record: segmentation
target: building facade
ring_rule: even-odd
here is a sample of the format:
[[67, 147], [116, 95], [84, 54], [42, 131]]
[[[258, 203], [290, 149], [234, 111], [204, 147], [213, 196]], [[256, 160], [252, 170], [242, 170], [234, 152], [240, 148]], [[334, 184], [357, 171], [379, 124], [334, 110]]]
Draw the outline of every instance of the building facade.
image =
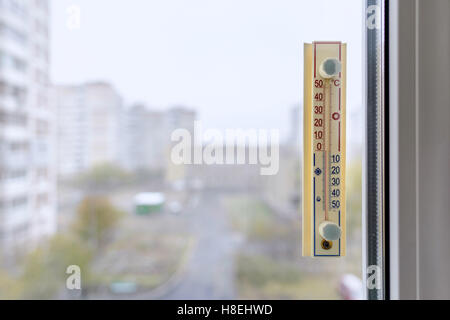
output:
[[192, 110], [181, 107], [176, 107], [163, 111], [158, 111], [152, 110], [143, 105], [136, 105], [123, 111], [121, 135], [122, 140], [121, 149], [121, 162], [126, 169], [132, 171], [157, 171], [161, 172], [167, 169], [170, 165], [171, 133], [176, 129], [183, 128], [193, 132], [194, 122], [196, 119], [196, 112]]
[[56, 183], [55, 168], [56, 164], [55, 143], [56, 132], [55, 123], [55, 113], [51, 106], [49, 95], [49, 4], [47, 0], [28, 1], [12, 0], [0, 0], [0, 7], [0, 245], [3, 252], [12, 253], [16, 247], [27, 247], [31, 243], [36, 244], [38, 240], [55, 232], [56, 226]]
[[58, 172], [61, 177], [70, 177], [96, 166], [109, 163], [115, 163], [119, 162], [120, 138], [120, 127], [122, 104], [122, 98], [109, 83], [96, 82], [79, 85], [67, 86], [54, 86], [55, 105], [57, 110], [58, 136]]
[[130, 171], [149, 171], [162, 169], [165, 164], [165, 149], [167, 145], [165, 117], [163, 112], [153, 111], [149, 110], [146, 106], [139, 104], [123, 110], [121, 136], [121, 163], [123, 167]]

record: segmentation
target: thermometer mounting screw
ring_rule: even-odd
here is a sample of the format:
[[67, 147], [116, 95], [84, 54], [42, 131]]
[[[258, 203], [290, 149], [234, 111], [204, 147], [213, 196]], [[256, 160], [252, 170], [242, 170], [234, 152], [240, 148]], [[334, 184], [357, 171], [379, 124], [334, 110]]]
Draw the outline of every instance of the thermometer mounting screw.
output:
[[322, 248], [325, 250], [329, 250], [331, 249], [333, 245], [332, 241], [330, 241], [323, 239], [321, 243]]

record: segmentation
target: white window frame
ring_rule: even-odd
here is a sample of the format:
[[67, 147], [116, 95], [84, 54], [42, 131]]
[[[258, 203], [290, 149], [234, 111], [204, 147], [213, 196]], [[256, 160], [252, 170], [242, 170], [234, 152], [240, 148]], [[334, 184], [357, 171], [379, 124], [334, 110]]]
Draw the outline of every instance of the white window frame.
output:
[[390, 0], [389, 25], [389, 115], [389, 165], [390, 169], [389, 182], [390, 197], [389, 208], [389, 247], [390, 299], [450, 299], [450, 201], [450, 22], [450, 1], [446, 0], [423, 1], [419, 0]]

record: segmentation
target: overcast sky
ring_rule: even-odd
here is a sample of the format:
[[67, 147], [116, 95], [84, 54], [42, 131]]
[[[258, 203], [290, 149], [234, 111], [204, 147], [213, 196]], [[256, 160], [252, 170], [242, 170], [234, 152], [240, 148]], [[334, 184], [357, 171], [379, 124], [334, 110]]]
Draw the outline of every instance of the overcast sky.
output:
[[[283, 137], [287, 134], [290, 107], [303, 99], [303, 43], [318, 40], [340, 40], [348, 43], [348, 106], [350, 114], [362, 113], [361, 105], [362, 93], [362, 1], [358, 0], [269, 0], [52, 0], [52, 67], [51, 76], [54, 83], [75, 83], [99, 80], [110, 81], [124, 98], [126, 103], [142, 102], [159, 109], [181, 104], [196, 109], [205, 126], [211, 128], [280, 128]], [[81, 8], [81, 23], [79, 29], [71, 29], [66, 25], [70, 14], [66, 11], [72, 4]]]

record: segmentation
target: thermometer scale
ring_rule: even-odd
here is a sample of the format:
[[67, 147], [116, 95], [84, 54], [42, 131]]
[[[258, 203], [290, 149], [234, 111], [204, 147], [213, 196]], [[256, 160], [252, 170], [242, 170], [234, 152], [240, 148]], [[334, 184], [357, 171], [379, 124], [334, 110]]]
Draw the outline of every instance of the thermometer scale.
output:
[[345, 256], [345, 137], [346, 120], [345, 116], [346, 70], [346, 44], [339, 42], [314, 42], [304, 46], [304, 151], [303, 176], [303, 255], [317, 257]]

